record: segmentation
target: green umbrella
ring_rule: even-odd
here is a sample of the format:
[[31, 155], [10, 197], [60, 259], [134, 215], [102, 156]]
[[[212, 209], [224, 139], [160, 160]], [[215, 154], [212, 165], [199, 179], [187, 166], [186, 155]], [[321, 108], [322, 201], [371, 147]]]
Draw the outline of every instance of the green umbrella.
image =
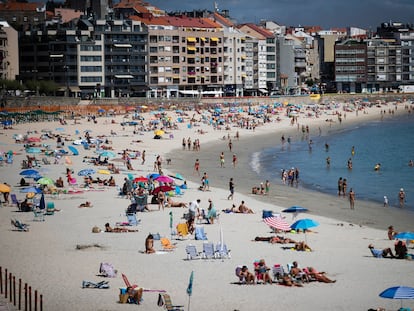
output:
[[43, 177], [38, 180], [37, 181], [38, 184], [45, 185], [53, 185], [54, 183], [54, 182], [51, 178], [45, 177]]

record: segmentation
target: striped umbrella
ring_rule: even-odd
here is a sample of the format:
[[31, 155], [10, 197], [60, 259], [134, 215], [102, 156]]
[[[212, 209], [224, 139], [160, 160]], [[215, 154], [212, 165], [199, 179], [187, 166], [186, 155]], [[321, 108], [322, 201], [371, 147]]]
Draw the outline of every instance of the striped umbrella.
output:
[[284, 231], [290, 231], [291, 229], [289, 224], [281, 217], [267, 217], [262, 220], [269, 226], [277, 230]]
[[402, 307], [402, 300], [405, 299], [414, 299], [414, 289], [413, 287], [399, 286], [395, 286], [397, 287], [392, 287], [385, 290], [381, 293], [378, 295], [383, 298], [396, 299], [400, 299], [401, 301], [401, 309]]

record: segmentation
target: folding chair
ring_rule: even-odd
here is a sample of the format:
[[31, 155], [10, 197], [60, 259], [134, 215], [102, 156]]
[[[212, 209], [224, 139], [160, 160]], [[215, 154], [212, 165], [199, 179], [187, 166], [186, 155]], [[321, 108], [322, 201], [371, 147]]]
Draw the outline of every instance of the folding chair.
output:
[[159, 294], [158, 305], [159, 307], [164, 306], [165, 309], [169, 311], [184, 311], [184, 306], [178, 305], [173, 305], [169, 294], [163, 293], [165, 294]]
[[189, 244], [191, 245], [187, 245], [186, 248], [187, 259], [189, 260], [196, 259], [201, 259], [200, 252], [198, 252], [196, 247], [197, 246]]

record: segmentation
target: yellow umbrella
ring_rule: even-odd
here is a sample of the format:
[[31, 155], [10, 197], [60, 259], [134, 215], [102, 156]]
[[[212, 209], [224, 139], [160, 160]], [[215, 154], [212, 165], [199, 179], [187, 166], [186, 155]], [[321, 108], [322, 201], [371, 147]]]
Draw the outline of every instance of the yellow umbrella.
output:
[[97, 171], [99, 174], [109, 175], [112, 173], [110, 171], [103, 169], [101, 169]]
[[1, 183], [0, 186], [0, 192], [3, 193], [10, 192], [11, 189], [9, 188], [11, 187], [5, 184]]
[[155, 135], [162, 136], [164, 133], [164, 131], [162, 130], [155, 130], [154, 133]]

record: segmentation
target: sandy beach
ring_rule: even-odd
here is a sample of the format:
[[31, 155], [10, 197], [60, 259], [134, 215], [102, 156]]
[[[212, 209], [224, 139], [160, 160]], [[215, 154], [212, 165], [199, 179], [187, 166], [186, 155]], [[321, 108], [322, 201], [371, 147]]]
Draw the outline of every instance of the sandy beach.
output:
[[[35, 168], [54, 180], [63, 177], [67, 194], [46, 195], [46, 202], [53, 202], [59, 211], [42, 222], [34, 221], [33, 212], [22, 213], [12, 204], [0, 208], [1, 251], [0, 265], [23, 279], [44, 295], [44, 310], [163, 310], [157, 304], [159, 291], [167, 291], [171, 296], [173, 304], [183, 305], [185, 310], [365, 310], [382, 307], [388, 310], [397, 310], [400, 306], [400, 300], [384, 299], [377, 296], [386, 288], [399, 285], [414, 286], [412, 278], [414, 267], [412, 260], [382, 259], [372, 257], [368, 247], [371, 242], [377, 248], [394, 247], [394, 242], [387, 238], [387, 227], [392, 224], [397, 231], [411, 231], [413, 218], [395, 208], [384, 209], [377, 204], [357, 200], [355, 210], [350, 210], [347, 199], [273, 183], [267, 196], [251, 194], [251, 187], [261, 182], [249, 168], [250, 155], [255, 151], [280, 143], [281, 135], [297, 137], [297, 129], [283, 113], [253, 130], [236, 127], [234, 122], [229, 124], [229, 129], [214, 129], [203, 117], [203, 111], [189, 111], [183, 116], [171, 111], [166, 112], [173, 122], [179, 117], [185, 120], [175, 129], [168, 129], [161, 139], [154, 139], [154, 130], [134, 132], [135, 126], [121, 126], [121, 122], [126, 120], [125, 116], [98, 117], [96, 124], [82, 117], [79, 125], [68, 119], [66, 126], [56, 122], [22, 124], [0, 131], [0, 151], [14, 150], [14, 163], [0, 166], [0, 183], [8, 182], [20, 201], [26, 196], [17, 186], [20, 179], [21, 163], [27, 156], [23, 146], [14, 142], [13, 135], [36, 131], [28, 135], [39, 137], [45, 128], [66, 137], [65, 149], [88, 130], [92, 137], [105, 136], [117, 159], [121, 158], [122, 150], [146, 151], [146, 163], [141, 165], [141, 158], [131, 160], [134, 171], [128, 171], [121, 161], [113, 161], [121, 173], [112, 175], [120, 188], [130, 173], [135, 177], [154, 173], [154, 161], [159, 154], [163, 160], [163, 172], [167, 175], [181, 174], [187, 180], [188, 186], [183, 195], [172, 199], [188, 203], [199, 198], [201, 208], [206, 209], [211, 198], [220, 214], [215, 224], [202, 224], [210, 242], [219, 243], [221, 235], [231, 252], [231, 259], [205, 259], [187, 260], [185, 247], [192, 243], [201, 252], [204, 241], [196, 240], [192, 234], [182, 240], [172, 239], [176, 246], [173, 252], [164, 252], [159, 241], [155, 241], [156, 254], [143, 254], [145, 239], [150, 232], [171, 238], [170, 211], [173, 216], [173, 227], [183, 221], [184, 208], [167, 208], [159, 211], [156, 204], [149, 204], [150, 212], [138, 212], [138, 232], [122, 233], [92, 233], [92, 227], [126, 221], [125, 211], [130, 201], [118, 195], [117, 187], [102, 186], [86, 189], [81, 186], [83, 178], [76, 174], [83, 169], [106, 169], [106, 166], [93, 166], [86, 157], [96, 157], [95, 149], [85, 150], [77, 145], [79, 156], [68, 155], [68, 165], [63, 157], [58, 164], [44, 165]], [[239, 265], [246, 265], [253, 272], [253, 261], [264, 258], [268, 266], [279, 264], [285, 267], [296, 260], [300, 267], [314, 267], [336, 281], [332, 283], [312, 282], [301, 287], [291, 287], [279, 285], [238, 285], [234, 269]], [[270, 210], [277, 213], [292, 205], [304, 205], [311, 211], [296, 218], [313, 218], [321, 224], [307, 234], [290, 232], [283, 235], [297, 241], [306, 241], [312, 248], [311, 252], [285, 249], [286, 245], [252, 241], [258, 236], [265, 237], [274, 235], [262, 219], [262, 210]], [[365, 113], [348, 112], [342, 123], [325, 121], [331, 118], [336, 121], [335, 111], [324, 111], [319, 118], [300, 115], [298, 122], [309, 126], [312, 135], [320, 131], [324, 135], [350, 125], [381, 119], [381, 109], [393, 109], [393, 103], [386, 106], [366, 108]], [[143, 300], [139, 306], [119, 303], [119, 288], [126, 286], [120, 274], [125, 274], [131, 282], [144, 288]], [[194, 173], [194, 161], [200, 159], [200, 173], [207, 172], [210, 180], [210, 191], [198, 191], [201, 177]], [[116, 278], [103, 278], [98, 275], [100, 262], [110, 262], [118, 271]], [[221, 212], [233, 204], [239, 205], [243, 199], [255, 214], [238, 214]], [[201, 151], [181, 150], [182, 138], [200, 139]], [[98, 282], [104, 280], [109, 281], [110, 289], [82, 288], [82, 280]], [[17, 219], [30, 225], [28, 232], [16, 232], [10, 224], [10, 219]], [[227, 199], [229, 177], [235, 178], [236, 188], [233, 201]], [[66, 168], [73, 169], [78, 186], [69, 186], [66, 181]], [[186, 291], [191, 271], [194, 275], [193, 291], [190, 301]], [[148, 111], [142, 114], [145, 125], [156, 117]], [[56, 148], [56, 139], [47, 139], [40, 142]], [[233, 152], [238, 156], [237, 168], [232, 168], [231, 157]], [[219, 166], [220, 152], [225, 152], [225, 168]], [[80, 204], [90, 200], [92, 208], [77, 208]], [[396, 114], [407, 113], [403, 108], [406, 103], [400, 103]], [[232, 138], [234, 151], [228, 151], [228, 136]], [[414, 302], [405, 299], [403, 306], [414, 308]], [[282, 213], [288, 223], [293, 223], [291, 214]], [[194, 115], [193, 127], [186, 126]], [[108, 178], [110, 176], [97, 174], [92, 177]], [[77, 249], [77, 245], [84, 246], [100, 246]], [[35, 154], [36, 158], [44, 158], [43, 154]], [[342, 104], [335, 109], [342, 112]], [[241, 139], [235, 138], [237, 131]], [[409, 246], [409, 254], [414, 252]]]

